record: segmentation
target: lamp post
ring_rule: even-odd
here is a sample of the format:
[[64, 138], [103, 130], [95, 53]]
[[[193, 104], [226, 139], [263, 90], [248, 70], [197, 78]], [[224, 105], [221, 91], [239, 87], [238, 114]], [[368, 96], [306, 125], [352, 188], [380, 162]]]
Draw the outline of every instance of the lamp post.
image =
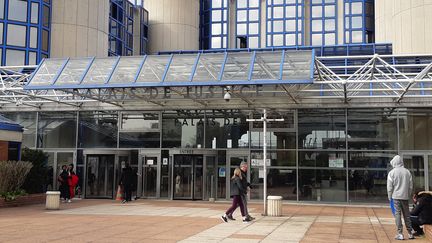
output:
[[277, 122], [284, 121], [284, 119], [283, 118], [277, 119], [267, 119], [267, 116], [266, 109], [263, 109], [263, 116], [259, 119], [246, 119], [246, 121], [251, 122], [263, 122], [263, 171], [264, 175], [263, 182], [264, 180], [263, 191], [263, 198], [264, 196], [263, 207], [264, 207], [263, 214], [265, 217], [267, 214], [267, 206], [266, 208], [267, 200], [267, 167], [266, 163], [267, 153], [267, 143], [266, 139], [267, 135], [266, 136], [267, 128], [267, 122]]

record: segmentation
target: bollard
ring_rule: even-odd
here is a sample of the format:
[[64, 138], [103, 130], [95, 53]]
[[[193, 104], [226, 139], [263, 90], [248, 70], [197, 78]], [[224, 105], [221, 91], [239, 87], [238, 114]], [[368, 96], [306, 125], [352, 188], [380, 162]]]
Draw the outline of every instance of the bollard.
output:
[[60, 206], [60, 192], [58, 191], [47, 191], [46, 194], [46, 209], [51, 210], [58, 210]]
[[276, 217], [282, 216], [282, 196], [268, 196], [267, 199], [268, 203], [267, 204], [267, 215], [270, 216], [278, 216]]

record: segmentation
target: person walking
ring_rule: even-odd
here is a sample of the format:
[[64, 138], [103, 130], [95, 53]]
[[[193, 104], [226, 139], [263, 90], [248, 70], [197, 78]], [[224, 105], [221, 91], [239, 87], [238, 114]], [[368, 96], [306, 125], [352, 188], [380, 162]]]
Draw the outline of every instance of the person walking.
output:
[[119, 185], [123, 186], [124, 195], [124, 199], [122, 202], [123, 204], [132, 200], [132, 193], [134, 174], [132, 169], [129, 164], [126, 164], [125, 168], [123, 169], [119, 183]]
[[[239, 167], [242, 175], [241, 180], [242, 185], [245, 189], [243, 194], [241, 194], [241, 198], [243, 205], [245, 209], [245, 213], [248, 219], [250, 220], [254, 220], [255, 218], [251, 216], [250, 216], [247, 205], [247, 198], [248, 190], [252, 189], [251, 188], [251, 185], [247, 180], [248, 163], [244, 161], [242, 162], [241, 162]], [[227, 218], [231, 220], [235, 220], [232, 215], [233, 214], [229, 214], [228, 216], [227, 214]]]
[[411, 212], [410, 211], [411, 216], [410, 217], [412, 224], [412, 226], [415, 231], [414, 236], [420, 236], [424, 235], [424, 231], [423, 230], [420, 226], [426, 224], [432, 224], [432, 192], [428, 191], [421, 191], [423, 192], [419, 192], [414, 195], [413, 199], [415, 206]]
[[66, 164], [65, 166], [64, 164], [62, 167], [62, 170], [60, 174], [57, 179], [60, 183], [59, 189], [61, 194], [60, 196], [64, 201], [65, 202], [71, 202], [70, 199], [69, 180], [68, 176], [69, 177]]
[[[68, 167], [68, 183], [69, 187], [70, 199], [73, 199], [75, 196], [75, 190], [78, 183], [79, 179], [75, 172], [74, 171], [74, 165], [72, 164], [71, 163]], [[67, 201], [70, 202], [71, 202], [71, 200]]]
[[387, 187], [388, 197], [389, 201], [393, 200], [394, 206], [396, 210], [395, 216], [395, 220], [397, 228], [397, 234], [395, 238], [397, 240], [404, 240], [403, 229], [401, 214], [403, 214], [404, 219], [406, 228], [408, 232], [408, 239], [414, 239], [412, 226], [410, 217], [409, 208], [409, 204], [408, 199], [412, 192], [413, 188], [413, 183], [412, 176], [409, 170], [404, 168], [404, 164], [402, 158], [397, 154], [390, 162], [393, 168], [389, 173], [387, 177]]
[[238, 208], [236, 207], [240, 207], [242, 218], [243, 216], [243, 222], [246, 223], [251, 221], [247, 216], [245, 212], [245, 208], [242, 201], [241, 197], [245, 192], [246, 188], [241, 184], [242, 175], [241, 171], [238, 167], [234, 170], [234, 174], [231, 179], [230, 190], [230, 195], [233, 199], [232, 201], [232, 205], [225, 213], [221, 218], [224, 222], [228, 222], [228, 215], [232, 215], [232, 213]]

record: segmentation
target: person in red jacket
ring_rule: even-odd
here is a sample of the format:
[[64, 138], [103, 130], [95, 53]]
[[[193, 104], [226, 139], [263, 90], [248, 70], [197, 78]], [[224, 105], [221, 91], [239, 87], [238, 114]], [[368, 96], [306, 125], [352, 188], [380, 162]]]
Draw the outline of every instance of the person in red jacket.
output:
[[[68, 168], [68, 178], [70, 194], [70, 199], [74, 198], [75, 194], [75, 189], [78, 183], [79, 179], [77, 175], [75, 173], [73, 169], [75, 169], [74, 168], [73, 164], [70, 164]], [[68, 200], [69, 204], [71, 201], [72, 200]]]

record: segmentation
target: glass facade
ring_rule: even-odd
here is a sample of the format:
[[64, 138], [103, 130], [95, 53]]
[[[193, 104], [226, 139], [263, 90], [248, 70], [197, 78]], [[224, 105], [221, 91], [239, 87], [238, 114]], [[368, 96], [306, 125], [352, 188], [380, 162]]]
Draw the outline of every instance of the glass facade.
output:
[[259, 0], [237, 0], [236, 3], [236, 41], [236, 48], [260, 48], [260, 4]]
[[228, 48], [228, 0], [201, 0], [200, 19], [200, 49], [213, 49]]
[[[269, 114], [269, 118], [284, 118], [285, 122], [272, 122], [268, 124], [268, 156], [266, 161], [268, 168], [268, 193], [282, 195], [285, 200], [336, 202], [387, 202], [386, 183], [387, 174], [390, 169], [389, 161], [397, 154], [402, 154], [407, 167], [413, 174], [416, 189], [425, 189], [427, 181], [431, 180], [426, 168], [430, 167], [432, 145], [431, 140], [432, 109], [380, 109], [318, 109], [272, 110]], [[203, 157], [207, 162], [208, 172], [194, 171], [200, 175], [204, 172], [217, 178], [207, 178], [208, 183], [213, 183], [214, 197], [224, 200], [228, 199], [229, 189], [227, 181], [233, 169], [243, 161], [249, 161], [250, 167], [249, 178], [252, 184], [251, 199], [263, 199], [263, 181], [262, 168], [263, 160], [262, 135], [262, 124], [257, 122], [247, 122], [246, 118], [259, 118], [259, 111], [248, 110], [168, 110], [166, 111], [93, 111], [71, 112], [38, 112], [4, 113], [0, 114], [25, 127], [24, 133], [23, 146], [59, 153], [66, 150], [70, 153], [81, 154], [89, 149], [104, 149], [109, 152], [118, 151], [141, 151], [145, 156], [154, 158], [151, 163], [147, 161], [147, 165], [165, 174], [164, 183], [168, 185], [170, 181], [169, 165], [173, 151], [182, 151], [183, 155], [199, 160], [201, 168]], [[77, 164], [84, 166], [83, 161], [77, 156]], [[205, 188], [210, 188], [205, 195], [210, 193], [212, 184], [207, 184]], [[146, 151], [152, 151], [150, 155], [145, 155]], [[160, 162], [164, 166], [157, 166]]]
[[50, 43], [50, 21], [51, 1], [31, 0], [26, 1], [20, 0], [0, 0], [0, 43], [1, 65], [13, 66], [18, 65], [34, 65], [39, 63], [41, 59], [49, 56]]
[[132, 55], [133, 51], [133, 28], [134, 22], [133, 9], [133, 5], [131, 2], [122, 0], [110, 0], [109, 30], [109, 48], [108, 52], [110, 56], [124, 55], [128, 56]]
[[331, 45], [337, 44], [337, 0], [311, 0], [310, 4], [310, 8], [311, 24], [310, 23], [311, 33], [310, 42], [312, 46]]
[[[345, 0], [341, 1], [333, 0], [268, 0], [264, 1], [254, 0], [245, 0], [233, 1], [221, 0], [215, 1], [201, 0], [200, 45], [200, 49], [239, 48], [290, 47], [301, 47], [336, 46], [344, 44], [357, 44], [374, 43], [374, 0]], [[235, 31], [228, 31], [231, 27]]]
[[266, 45], [267, 47], [290, 46], [302, 46], [304, 43], [304, 30], [303, 26], [304, 20], [304, 4], [303, 0], [267, 0], [267, 38]]
[[344, 43], [350, 44], [353, 43], [374, 43], [374, 1], [370, 0], [344, 0]]

